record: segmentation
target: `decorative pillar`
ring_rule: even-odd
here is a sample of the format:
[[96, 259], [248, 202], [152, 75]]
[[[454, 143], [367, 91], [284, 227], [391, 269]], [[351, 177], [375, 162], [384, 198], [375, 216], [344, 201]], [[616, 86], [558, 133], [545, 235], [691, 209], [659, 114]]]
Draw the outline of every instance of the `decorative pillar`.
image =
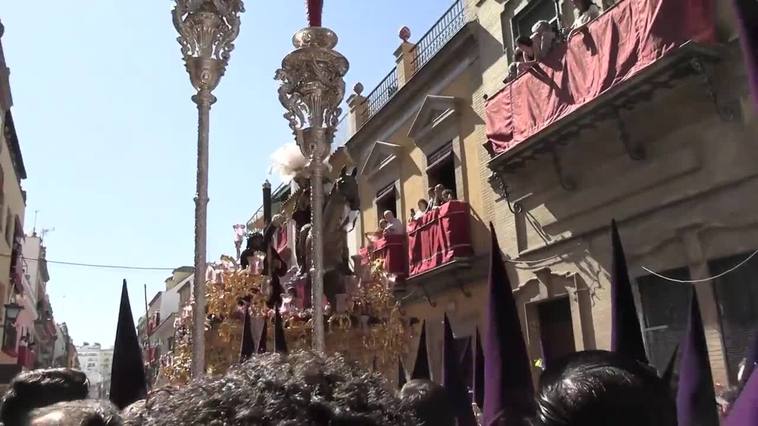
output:
[[206, 307], [205, 290], [207, 261], [206, 256], [208, 188], [209, 130], [210, 108], [216, 101], [216, 97], [212, 94], [224, 73], [240, 27], [239, 14], [245, 11], [241, 0], [177, 0], [172, 12], [172, 20], [175, 28], [179, 35], [177, 39], [181, 47], [181, 51], [191, 83], [197, 92], [192, 98], [198, 109], [198, 133], [196, 190], [195, 203], [195, 241], [193, 293], [194, 297], [192, 347], [192, 377], [199, 377], [205, 374], [205, 333]]
[[280, 101], [287, 111], [286, 116], [302, 154], [309, 160], [311, 195], [311, 276], [311, 297], [313, 308], [313, 330], [312, 341], [313, 349], [322, 353], [325, 349], [325, 336], [323, 310], [323, 251], [322, 220], [324, 196], [323, 192], [324, 160], [331, 150], [331, 145], [342, 111], [340, 105], [346, 92], [343, 78], [350, 66], [345, 57], [335, 50], [339, 38], [334, 32], [321, 26], [322, 0], [309, 0], [308, 5], [309, 26], [297, 32], [292, 39], [295, 50], [283, 59], [281, 68], [276, 72], [275, 79], [282, 83], [278, 91]]
[[346, 102], [349, 108], [348, 123], [349, 124], [348, 131], [348, 138], [353, 136], [365, 123], [368, 119], [368, 107], [367, 98], [362, 95], [364, 87], [361, 83], [358, 83], [353, 87], [354, 93], [349, 96]]
[[415, 72], [415, 66], [414, 62], [415, 56], [415, 49], [416, 45], [408, 41], [411, 36], [411, 31], [407, 26], [400, 29], [399, 36], [402, 41], [401, 44], [394, 53], [396, 60], [397, 73], [398, 89], [404, 86], [408, 82]]

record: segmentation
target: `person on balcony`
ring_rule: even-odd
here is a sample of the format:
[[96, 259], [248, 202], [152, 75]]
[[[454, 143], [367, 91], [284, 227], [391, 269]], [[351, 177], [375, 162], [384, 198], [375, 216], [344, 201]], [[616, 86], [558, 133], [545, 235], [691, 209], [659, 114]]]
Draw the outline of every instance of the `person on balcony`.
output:
[[436, 208], [442, 207], [440, 206], [445, 203], [443, 194], [446, 189], [442, 184], [437, 184], [434, 188], [434, 194], [433, 198], [434, 200], [433, 207]]
[[519, 48], [515, 48], [514, 53], [514, 60], [510, 63], [509, 68], [508, 74], [503, 82], [506, 83], [515, 80], [519, 73], [519, 64], [523, 63], [524, 59], [523, 52]]
[[421, 198], [423, 199], [419, 199], [417, 203], [418, 209], [417, 211], [413, 211], [413, 215], [411, 216], [413, 220], [419, 220], [423, 217], [425, 212], [429, 210], [429, 202], [425, 199]]
[[557, 35], [553, 26], [546, 20], [541, 20], [533, 25], [531, 39], [534, 51], [535, 60], [541, 60], [550, 53], [557, 39]]
[[389, 209], [383, 213], [384, 220], [388, 223], [384, 229], [384, 235], [405, 235], [405, 228], [402, 222], [397, 218], [394, 215]]
[[443, 202], [446, 203], [450, 201], [455, 200], [455, 197], [452, 190], [450, 189], [445, 189], [442, 193]]
[[385, 219], [381, 219], [378, 223], [378, 229], [373, 232], [366, 232], [367, 245], [367, 249], [369, 253], [373, 252], [376, 241], [382, 238], [385, 234], [385, 230], [388, 224]]
[[523, 62], [519, 66], [519, 72], [523, 72], [527, 70], [536, 64], [537, 57], [536, 55], [535, 45], [531, 37], [526, 36], [519, 36], [516, 41], [516, 48], [523, 52]]
[[423, 211], [426, 212], [431, 211], [435, 206], [435, 191], [433, 187], [430, 187], [427, 192], [428, 196], [428, 201], [426, 205], [428, 207]]
[[578, 13], [578, 15], [573, 24], [571, 31], [572, 33], [589, 23], [600, 15], [600, 8], [590, 0], [572, 0], [573, 5]]

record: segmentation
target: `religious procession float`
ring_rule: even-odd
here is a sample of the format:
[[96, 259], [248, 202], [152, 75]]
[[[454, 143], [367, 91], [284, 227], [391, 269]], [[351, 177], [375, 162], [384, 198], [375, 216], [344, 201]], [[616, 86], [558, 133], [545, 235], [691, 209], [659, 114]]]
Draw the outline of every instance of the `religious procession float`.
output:
[[[308, 255], [311, 251], [310, 198], [306, 162], [297, 149], [287, 146], [275, 154], [275, 166], [284, 179], [294, 179], [296, 189], [283, 206], [282, 212], [267, 220], [263, 231], [247, 233], [247, 247], [237, 256], [222, 256], [220, 261], [209, 265], [206, 284], [206, 361], [208, 374], [221, 374], [228, 368], [254, 353], [270, 351], [283, 352], [313, 348], [314, 307], [311, 292], [312, 272]], [[411, 327], [394, 292], [396, 276], [385, 271], [382, 259], [371, 260], [364, 256], [349, 257], [347, 251], [347, 233], [355, 223], [351, 220], [357, 209], [357, 186], [354, 175], [342, 169], [333, 180], [328, 176], [323, 180], [327, 191], [324, 202], [324, 289], [322, 303], [324, 322], [326, 353], [337, 352], [367, 368], [385, 373], [394, 372], [399, 358], [409, 345]], [[193, 303], [182, 311], [175, 324], [175, 349], [163, 356], [158, 381], [174, 384], [185, 384], [191, 377]], [[287, 227], [294, 227], [296, 240], [293, 253], [286, 247]]]

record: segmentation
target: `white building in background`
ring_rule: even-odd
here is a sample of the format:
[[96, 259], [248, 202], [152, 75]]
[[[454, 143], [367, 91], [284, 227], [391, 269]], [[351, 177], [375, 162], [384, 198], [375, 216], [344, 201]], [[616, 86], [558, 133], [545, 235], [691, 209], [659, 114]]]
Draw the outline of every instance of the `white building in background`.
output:
[[81, 346], [77, 346], [77, 352], [81, 369], [86, 375], [90, 383], [90, 398], [107, 398], [110, 390], [110, 380], [113, 352], [113, 348], [103, 349], [99, 343], [90, 344], [86, 342]]

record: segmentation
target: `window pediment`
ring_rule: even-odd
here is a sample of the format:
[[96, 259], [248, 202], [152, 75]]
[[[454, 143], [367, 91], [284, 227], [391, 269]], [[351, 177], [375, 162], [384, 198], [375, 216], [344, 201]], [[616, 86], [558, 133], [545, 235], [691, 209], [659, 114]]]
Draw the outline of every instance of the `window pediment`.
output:
[[401, 146], [387, 142], [377, 141], [373, 146], [362, 166], [360, 172], [362, 176], [372, 177], [382, 170], [387, 168], [396, 163], [397, 156], [402, 148]]
[[443, 129], [457, 128], [457, 98], [450, 96], [428, 95], [419, 110], [410, 128], [408, 135], [423, 150], [428, 145], [427, 142], [431, 136], [436, 134]]

